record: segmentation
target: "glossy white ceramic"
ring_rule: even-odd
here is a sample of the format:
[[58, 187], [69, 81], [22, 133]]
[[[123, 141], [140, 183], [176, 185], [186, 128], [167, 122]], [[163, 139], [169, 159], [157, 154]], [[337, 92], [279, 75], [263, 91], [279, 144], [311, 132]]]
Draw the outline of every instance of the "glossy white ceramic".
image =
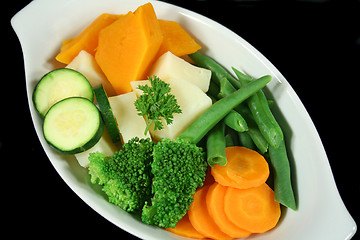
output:
[[[281, 220], [276, 228], [266, 233], [259, 235], [253, 234], [247, 239], [278, 240], [316, 240], [321, 239], [332, 240], [341, 240], [350, 239], [356, 231], [356, 225], [343, 203], [336, 187], [324, 148], [314, 125], [302, 103], [290, 85], [277, 69], [260, 53], [242, 38], [223, 26], [205, 17], [182, 8], [158, 1], [152, 1], [158, 18], [178, 21], [186, 30], [192, 34], [203, 47], [202, 51], [215, 59], [230, 70], [233, 66], [256, 78], [268, 73], [273, 76], [273, 81], [266, 87], [266, 94], [277, 101], [274, 110], [277, 118], [283, 127], [285, 134], [290, 157], [298, 207], [298, 211], [284, 210]], [[61, 177], [72, 190], [92, 208], [115, 225], [143, 239], [185, 239], [158, 228], [144, 224], [136, 218], [117, 207], [107, 202], [106, 198], [99, 188], [91, 184], [86, 170], [79, 166], [74, 157], [59, 154], [49, 147], [42, 136], [42, 121], [36, 112], [31, 101], [32, 93], [35, 85], [43, 74], [61, 65], [54, 60], [63, 40], [73, 37], [100, 14], [105, 12], [119, 14], [134, 10], [139, 6], [149, 1], [137, 0], [35, 0], [13, 17], [11, 23], [21, 43], [24, 57], [28, 98], [33, 121], [40, 141], [49, 159]]]

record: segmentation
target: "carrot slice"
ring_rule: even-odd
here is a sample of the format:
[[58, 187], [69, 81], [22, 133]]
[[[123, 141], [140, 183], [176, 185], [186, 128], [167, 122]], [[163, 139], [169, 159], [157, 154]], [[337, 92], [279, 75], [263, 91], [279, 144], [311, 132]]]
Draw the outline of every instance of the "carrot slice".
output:
[[194, 228], [190, 222], [188, 215], [187, 213], [181, 220], [177, 223], [175, 228], [166, 228], [166, 230], [173, 233], [181, 236], [190, 238], [201, 239], [205, 238], [205, 236], [201, 234]]
[[194, 200], [190, 207], [188, 212], [190, 221], [193, 227], [200, 233], [206, 237], [214, 239], [232, 239], [230, 236], [221, 231], [214, 221], [210, 216], [206, 204], [206, 197], [209, 186], [204, 186], [196, 191], [194, 195]]
[[239, 227], [250, 232], [257, 233], [262, 233], [275, 227], [281, 215], [280, 204], [274, 200], [274, 191], [265, 183], [258, 187], [246, 189], [238, 189], [229, 187], [226, 191], [224, 199], [224, 211], [229, 220]]
[[133, 91], [129, 82], [138, 80], [145, 79], [149, 67], [154, 60], [157, 53], [162, 42], [163, 37], [160, 26], [153, 7], [150, 2], [139, 7], [134, 13], [130, 12], [123, 17], [101, 31], [99, 35], [99, 40], [95, 58], [100, 67], [112, 85], [117, 94], [121, 94]]
[[212, 173], [216, 181], [225, 186], [229, 186], [241, 189], [245, 189], [259, 186], [266, 182], [270, 172], [269, 167], [267, 162], [263, 156], [257, 152], [247, 148], [236, 146], [231, 147], [227, 147], [226, 150], [227, 164], [223, 166], [215, 165], [212, 169]]
[[158, 57], [169, 51], [178, 57], [193, 53], [202, 48], [183, 28], [182, 28], [178, 22], [174, 21], [159, 20], [160, 26], [163, 33], [164, 38], [157, 55]]
[[209, 188], [206, 197], [206, 202], [208, 210], [210, 215], [214, 221], [223, 232], [230, 236], [234, 238], [241, 238], [249, 236], [252, 233], [238, 227], [228, 219], [225, 213], [224, 208], [224, 199], [225, 193], [228, 187], [219, 184], [215, 182]]
[[104, 28], [108, 26], [118, 19], [121, 15], [115, 15], [104, 13], [96, 18], [93, 22], [74, 39], [70, 39], [63, 41], [63, 45], [61, 48], [60, 53], [56, 56], [56, 60], [63, 63], [68, 64], [79, 54], [82, 49], [91, 54], [95, 56], [95, 50], [98, 44], [98, 36], [100, 31]]

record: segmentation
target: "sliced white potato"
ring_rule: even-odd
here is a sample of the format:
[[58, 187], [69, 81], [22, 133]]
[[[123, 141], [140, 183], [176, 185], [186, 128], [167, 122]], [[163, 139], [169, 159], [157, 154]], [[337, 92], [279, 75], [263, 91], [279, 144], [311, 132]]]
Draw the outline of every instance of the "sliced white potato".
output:
[[109, 97], [109, 102], [111, 106], [112, 110], [117, 122], [120, 133], [122, 137], [124, 143], [131, 139], [135, 137], [144, 138], [151, 137], [148, 132], [145, 136], [144, 133], [146, 128], [146, 124], [144, 118], [138, 115], [138, 112], [135, 107], [134, 103], [137, 98], [135, 92], [128, 92], [130, 93], [122, 94], [117, 96]]
[[94, 57], [90, 54], [83, 50], [66, 66], [66, 67], [77, 71], [84, 75], [88, 80], [93, 87], [102, 84], [108, 96], [114, 96], [115, 92], [113, 88], [110, 83], [102, 72], [102, 71], [96, 62]]
[[[161, 138], [165, 138], [174, 139], [183, 131], [204, 111], [212, 105], [211, 99], [198, 87], [193, 84], [183, 80], [178, 79], [166, 78], [165, 82], [169, 83], [171, 88], [171, 92], [175, 97], [183, 113], [178, 114], [174, 114], [173, 123], [169, 125], [166, 125], [166, 121], [162, 120], [164, 128], [160, 130], [154, 130], [154, 127], [150, 127], [150, 132], [152, 136], [155, 140], [160, 140]], [[150, 85], [150, 83], [147, 79], [143, 81], [137, 81], [131, 82], [132, 87], [138, 96], [142, 94], [142, 91], [136, 88], [139, 85]]]
[[97, 152], [103, 153], [106, 156], [112, 156], [119, 148], [112, 142], [108, 133], [106, 129], [105, 128], [103, 135], [97, 144], [88, 150], [81, 153], [75, 154], [75, 156], [78, 162], [82, 167], [86, 168], [89, 166], [89, 162], [88, 158], [90, 153]]
[[183, 59], [176, 56], [170, 52], [167, 52], [158, 59], [153, 66], [150, 71], [150, 76], [155, 75], [161, 79], [165, 81], [168, 79], [175, 79], [173, 78], [184, 80], [193, 84], [199, 87], [203, 92], [207, 92], [209, 87], [211, 75], [211, 71], [207, 69], [201, 68], [193, 65], [187, 62]]

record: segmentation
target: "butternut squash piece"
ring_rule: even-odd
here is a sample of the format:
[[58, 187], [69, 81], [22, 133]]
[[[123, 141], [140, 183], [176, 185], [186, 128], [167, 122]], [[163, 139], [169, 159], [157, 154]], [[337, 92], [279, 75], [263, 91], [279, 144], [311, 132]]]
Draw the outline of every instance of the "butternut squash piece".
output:
[[101, 31], [99, 35], [99, 41], [97, 51], [95, 55], [96, 60], [118, 95], [129, 92], [132, 90], [130, 82], [146, 78], [146, 74], [157, 53], [162, 42], [163, 37], [158, 19], [150, 2], [139, 7], [134, 13], [130, 12], [123, 17]]
[[164, 38], [159, 50], [157, 57], [159, 57], [165, 53], [169, 51], [178, 57], [193, 53], [202, 48], [183, 28], [182, 28], [178, 22], [173, 21], [159, 20], [160, 26], [164, 36]]
[[56, 56], [56, 60], [62, 63], [68, 64], [79, 54], [82, 49], [91, 54], [94, 55], [98, 44], [98, 35], [101, 30], [111, 24], [122, 15], [115, 15], [104, 13], [98, 17], [84, 30], [74, 39], [70, 39], [63, 41], [63, 45], [61, 48], [60, 53]]

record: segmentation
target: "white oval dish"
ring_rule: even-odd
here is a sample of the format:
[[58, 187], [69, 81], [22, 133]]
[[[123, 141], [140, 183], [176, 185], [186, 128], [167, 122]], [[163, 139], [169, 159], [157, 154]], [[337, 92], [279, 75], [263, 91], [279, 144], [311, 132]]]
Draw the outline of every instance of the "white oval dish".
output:
[[[177, 21], [196, 38], [203, 47], [203, 52], [212, 57], [230, 70], [232, 66], [254, 77], [269, 74], [273, 76], [273, 81], [267, 85], [266, 93], [277, 101], [273, 111], [284, 130], [290, 157], [298, 207], [297, 212], [285, 208], [281, 220], [276, 228], [264, 234], [253, 234], [248, 239], [276, 240], [287, 239], [297, 240], [328, 239], [341, 240], [349, 239], [356, 233], [356, 225], [343, 203], [336, 187], [324, 148], [315, 127], [302, 103], [290, 85], [277, 69], [260, 53], [243, 39], [225, 27], [205, 17], [185, 9], [159, 1], [150, 1], [155, 8], [158, 18]], [[65, 156], [54, 151], [46, 142], [42, 134], [42, 121], [33, 106], [31, 99], [33, 90], [37, 82], [46, 72], [62, 66], [54, 61], [62, 41], [76, 35], [93, 20], [103, 12], [118, 14], [134, 11], [137, 7], [149, 1], [137, 0], [35, 0], [14, 16], [11, 23], [20, 41], [24, 57], [27, 91], [31, 115], [40, 141], [50, 161], [61, 177], [76, 194], [92, 208], [115, 225], [142, 239], [185, 239], [157, 227], [147, 225], [107, 201], [100, 189], [90, 183], [89, 176], [86, 170], [79, 165], [73, 156]]]

